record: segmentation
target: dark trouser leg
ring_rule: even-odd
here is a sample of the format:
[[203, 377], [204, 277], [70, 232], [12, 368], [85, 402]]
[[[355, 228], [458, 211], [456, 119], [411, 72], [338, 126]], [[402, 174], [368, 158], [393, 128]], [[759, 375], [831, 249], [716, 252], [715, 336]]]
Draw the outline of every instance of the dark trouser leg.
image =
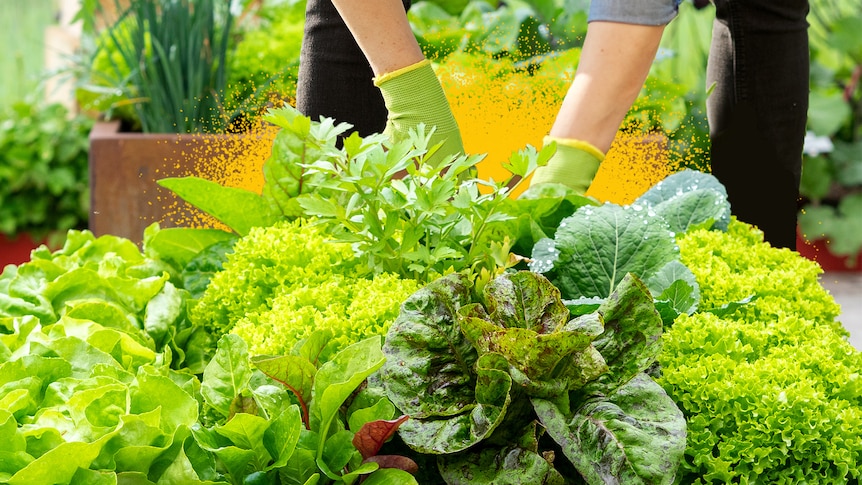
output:
[[[300, 112], [316, 121], [321, 116], [333, 118], [337, 121], [350, 123], [361, 136], [384, 131], [387, 113], [380, 90], [373, 85], [373, 73], [368, 62], [330, 0], [307, 0], [306, 21], [301, 53], [297, 89], [297, 107]], [[409, 7], [409, 0], [405, 0], [405, 9]]]
[[707, 102], [712, 146], [711, 159], [713, 174], [726, 186], [733, 213], [742, 221], [758, 226], [764, 232], [766, 241], [774, 246], [795, 249], [799, 182], [808, 105], [809, 67], [808, 35], [806, 17], [808, 10], [808, 0], [715, 0], [716, 17], [707, 73], [707, 85], [716, 85]]

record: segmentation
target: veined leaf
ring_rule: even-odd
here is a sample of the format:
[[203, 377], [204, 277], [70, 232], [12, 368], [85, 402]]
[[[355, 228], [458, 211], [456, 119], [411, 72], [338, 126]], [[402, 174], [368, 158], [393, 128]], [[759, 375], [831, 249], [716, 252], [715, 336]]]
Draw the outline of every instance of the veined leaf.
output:
[[225, 417], [229, 416], [232, 402], [248, 384], [251, 378], [251, 371], [248, 361], [247, 344], [238, 336], [231, 334], [226, 334], [219, 341], [215, 355], [205, 368], [201, 385], [201, 392], [205, 400], [217, 411]]
[[267, 201], [259, 195], [249, 190], [233, 187], [223, 186], [217, 183], [202, 178], [189, 176], [191, 177], [167, 178], [158, 181], [159, 185], [174, 191], [177, 195], [190, 204], [209, 214], [241, 235], [246, 235], [252, 227], [265, 227], [274, 224], [278, 219], [272, 211]]
[[608, 396], [594, 396], [586, 401], [571, 416], [567, 410], [561, 410], [549, 401], [533, 398], [532, 402], [538, 418], [588, 484], [595, 485], [614, 483], [639, 484], [672, 484], [675, 472], [682, 458], [686, 443], [686, 423], [683, 414], [661, 387], [645, 374], [640, 374]]

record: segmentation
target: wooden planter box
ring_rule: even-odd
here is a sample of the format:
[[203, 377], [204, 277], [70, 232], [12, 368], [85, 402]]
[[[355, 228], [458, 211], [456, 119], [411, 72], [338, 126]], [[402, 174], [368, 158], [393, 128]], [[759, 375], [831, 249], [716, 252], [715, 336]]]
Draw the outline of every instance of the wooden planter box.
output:
[[234, 135], [150, 134], [121, 132], [119, 122], [100, 122], [95, 125], [89, 136], [90, 146], [89, 160], [91, 200], [89, 228], [96, 236], [109, 234], [126, 238], [140, 244], [145, 228], [157, 221], [163, 227], [205, 227], [214, 225], [203, 214], [177, 197], [170, 191], [158, 185], [157, 181], [164, 178], [194, 175], [210, 179], [223, 184], [257, 190], [262, 186], [262, 165], [271, 150], [271, 139], [261, 135]]

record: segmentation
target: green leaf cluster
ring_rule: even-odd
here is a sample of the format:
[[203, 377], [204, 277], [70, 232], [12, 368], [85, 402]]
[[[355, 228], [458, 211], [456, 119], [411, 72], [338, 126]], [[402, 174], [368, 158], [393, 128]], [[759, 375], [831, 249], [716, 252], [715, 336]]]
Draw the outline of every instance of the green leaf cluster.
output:
[[[672, 483], [685, 446], [685, 421], [681, 412], [654, 380], [644, 373], [654, 362], [663, 325], [647, 288], [632, 275], [623, 279], [611, 297], [594, 312], [571, 319], [558, 290], [545, 277], [527, 270], [502, 275], [485, 285], [482, 297], [475, 298], [469, 279], [457, 273], [432, 282], [407, 299], [382, 348], [387, 358], [380, 372], [380, 380], [393, 404], [412, 418], [399, 427], [399, 435], [408, 446], [421, 453], [437, 455], [441, 476], [449, 483], [574, 483], [575, 477], [563, 475], [572, 466], [587, 483], [600, 484], [612, 479], [632, 483]], [[549, 437], [563, 456], [554, 457], [543, 436]]]
[[[689, 438], [679, 478], [685, 483], [853, 483], [862, 475], [862, 441], [858, 432], [862, 411], [862, 387], [858, 384], [862, 355], [848, 343], [846, 330], [835, 320], [840, 309], [818, 280], [822, 272], [818, 265], [787, 249], [776, 249], [764, 243], [761, 231], [733, 219], [727, 232], [694, 230], [678, 239], [682, 261], [694, 271], [701, 288], [701, 312], [680, 316], [664, 336], [664, 346], [658, 359], [663, 369], [659, 382], [687, 415]], [[758, 297], [749, 304], [719, 315], [709, 311], [754, 294]]]
[[123, 480], [139, 483], [209, 483], [211, 476], [198, 448], [188, 440], [199, 415], [198, 382], [189, 370], [202, 365], [200, 352], [195, 351], [196, 332], [185, 317], [186, 292], [171, 283], [168, 265], [144, 256], [133, 242], [111, 236], [96, 238], [88, 232], [69, 231], [65, 246], [52, 254], [44, 247], [35, 250], [31, 261], [20, 266], [8, 266], [0, 277], [0, 430], [0, 481], [12, 484], [53, 483], [116, 483]]
[[[95, 237], [90, 231], [68, 231], [64, 246], [53, 253], [43, 246], [33, 251], [31, 261], [20, 266], [8, 266], [0, 276], [0, 318], [11, 319], [35, 317], [41, 326], [55, 325], [65, 318], [91, 320], [101, 325], [125, 331], [153, 352], [168, 352], [166, 365], [201, 371], [205, 363], [203, 354], [208, 338], [202, 328], [192, 324], [187, 315], [189, 295], [177, 277], [173, 266], [161, 258], [144, 256], [132, 241], [112, 236]], [[15, 326], [7, 319], [7, 330], [12, 331]]]
[[171, 283], [211, 248], [232, 240], [222, 231], [177, 229], [160, 230], [154, 225], [146, 231], [144, 251], [127, 239], [70, 231], [64, 247], [52, 253], [42, 246], [27, 264], [6, 267], [0, 279], [0, 482], [14, 484], [52, 483], [227, 484], [353, 483], [365, 475], [370, 483], [415, 484], [415, 465], [405, 457], [378, 453], [405, 418], [393, 419], [394, 407], [384, 397], [358, 391], [361, 385], [382, 363], [381, 336], [360, 341], [324, 361], [331, 333], [317, 330], [285, 356], [255, 358], [253, 367], [244, 341], [236, 335], [224, 335], [213, 358], [205, 353], [210, 337], [186, 319], [189, 292]]
[[255, 354], [283, 354], [316, 330], [327, 330], [332, 333], [324, 354], [329, 355], [353, 343], [375, 335], [384, 335], [397, 314], [400, 303], [419, 286], [417, 282], [386, 273], [365, 277], [348, 244], [330, 242], [317, 226], [297, 220], [253, 229], [233, 245], [221, 269], [213, 274], [206, 289], [191, 312], [192, 321], [216, 335], [232, 332], [246, 339]]
[[88, 144], [87, 137], [93, 121], [84, 116], [70, 116], [66, 108], [58, 104], [45, 105], [34, 102], [22, 101], [12, 106], [0, 116], [0, 234], [13, 237], [28, 232], [38, 241], [50, 233], [65, 234], [68, 229], [81, 229], [86, 226], [89, 210]]
[[193, 177], [159, 181], [186, 201], [217, 218], [238, 234], [245, 235], [254, 226], [269, 226], [279, 221], [310, 220], [335, 241], [349, 244], [356, 256], [359, 272], [374, 275], [389, 273], [425, 283], [450, 272], [469, 270], [485, 281], [498, 270], [518, 264], [511, 251], [528, 251], [534, 241], [547, 235], [567, 210], [596, 202], [566, 190], [513, 200], [510, 192], [536, 168], [546, 163], [555, 148], [552, 144], [539, 151], [529, 146], [511, 156], [504, 166], [513, 175], [502, 181], [476, 179], [471, 176], [482, 157], [465, 155], [428, 161], [439, 147], [429, 145], [431, 133], [420, 127], [407, 139], [395, 144], [380, 134], [362, 138], [355, 134], [342, 139], [343, 148], [336, 148], [340, 138], [350, 126], [327, 118], [314, 122], [290, 106], [271, 110], [264, 118], [279, 128], [270, 157], [264, 165], [265, 183], [261, 194], [220, 185]]
[[668, 326], [680, 314], [690, 314], [698, 308], [699, 287], [691, 271], [680, 260], [675, 236], [699, 227], [719, 229], [725, 227], [730, 217], [730, 208], [724, 187], [711, 175], [685, 168], [657, 184], [628, 206], [605, 204], [599, 207], [583, 206], [572, 215], [561, 220], [553, 238], [540, 239], [533, 248], [530, 269], [545, 275], [557, 286], [570, 309], [577, 313], [592, 311], [604, 299], [611, 295], [619, 283], [630, 273], [645, 281], [648, 285], [664, 321]]
[[[201, 383], [201, 394], [216, 416], [211, 426], [196, 426], [192, 432], [201, 448], [213, 454], [217, 469], [234, 483], [245, 483], [253, 479], [265, 483], [293, 484], [320, 483], [355, 483], [362, 477], [390, 480], [392, 484], [416, 484], [410, 473], [394, 469], [378, 472], [380, 465], [362, 452], [368, 451], [372, 457], [380, 447], [372, 451], [362, 443], [391, 436], [400, 422], [391, 422], [395, 409], [384, 396], [354, 395], [360, 385], [383, 363], [380, 337], [363, 340], [346, 348], [328, 360], [321, 360], [321, 353], [330, 335], [320, 330], [285, 355], [250, 357], [243, 338], [229, 334], [220, 339], [217, 352], [206, 368]], [[375, 427], [385, 429], [382, 433], [371, 431]]]

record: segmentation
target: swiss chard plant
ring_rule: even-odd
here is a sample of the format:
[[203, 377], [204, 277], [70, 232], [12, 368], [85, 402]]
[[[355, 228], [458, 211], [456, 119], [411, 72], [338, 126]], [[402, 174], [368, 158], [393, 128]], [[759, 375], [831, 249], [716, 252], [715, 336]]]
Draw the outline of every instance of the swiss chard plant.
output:
[[361, 478], [370, 483], [417, 484], [410, 472], [416, 472], [416, 464], [407, 457], [378, 454], [381, 448], [407, 417], [395, 417], [395, 407], [383, 396], [357, 392], [361, 385], [384, 361], [379, 337], [357, 342], [323, 363], [319, 358], [329, 336], [326, 332], [316, 332], [288, 355], [249, 357], [246, 344], [239, 336], [228, 334], [221, 338], [218, 350], [203, 375], [201, 392], [213, 416], [213, 426], [195, 426], [193, 433], [200, 447], [214, 455], [217, 470], [236, 483], [253, 478], [261, 483], [295, 484], [318, 483], [358, 483]]
[[647, 288], [632, 274], [623, 278], [608, 300], [594, 312], [573, 318], [549, 279], [528, 270], [501, 275], [486, 285], [482, 295], [477, 295], [468, 278], [456, 273], [434, 281], [408, 298], [388, 334], [383, 349], [386, 359], [380, 371], [380, 382], [396, 407], [410, 418], [397, 430], [402, 441], [421, 454], [436, 455], [440, 474], [447, 483], [505, 484], [524, 483], [573, 483], [572, 467], [587, 483], [671, 483], [685, 447], [686, 425], [681, 411], [647, 373], [659, 351], [662, 323]]

